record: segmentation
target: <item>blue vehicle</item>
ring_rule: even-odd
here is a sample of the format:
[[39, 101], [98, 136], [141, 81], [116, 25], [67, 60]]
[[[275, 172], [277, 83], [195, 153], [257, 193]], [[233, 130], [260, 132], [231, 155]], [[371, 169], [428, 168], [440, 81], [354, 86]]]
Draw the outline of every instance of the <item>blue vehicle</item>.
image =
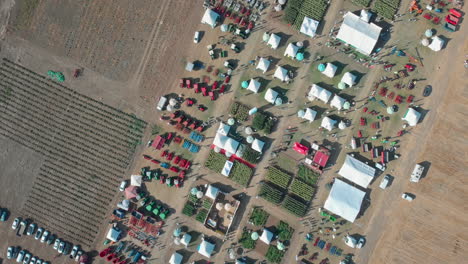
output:
[[7, 220], [9, 215], [7, 210], [5, 209], [0, 209], [0, 221], [5, 222]]

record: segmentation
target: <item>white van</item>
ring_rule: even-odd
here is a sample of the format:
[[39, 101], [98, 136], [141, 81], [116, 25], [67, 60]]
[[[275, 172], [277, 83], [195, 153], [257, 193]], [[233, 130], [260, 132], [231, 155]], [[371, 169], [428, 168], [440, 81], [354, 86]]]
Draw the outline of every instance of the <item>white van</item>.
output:
[[167, 102], [167, 98], [163, 96], [162, 95], [157, 105], [157, 110], [162, 111], [163, 111], [165, 107]]
[[382, 189], [386, 189], [388, 186], [390, 182], [391, 178], [391, 176], [387, 174], [387, 176], [386, 174], [380, 183], [379, 187]]

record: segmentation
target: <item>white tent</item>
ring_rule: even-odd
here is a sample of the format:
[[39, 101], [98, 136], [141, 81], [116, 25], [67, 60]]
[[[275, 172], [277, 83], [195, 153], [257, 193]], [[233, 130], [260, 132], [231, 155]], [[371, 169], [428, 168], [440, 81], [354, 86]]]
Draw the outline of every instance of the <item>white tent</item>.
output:
[[328, 117], [324, 117], [322, 120], [321, 127], [322, 127], [328, 130], [329, 131], [333, 130], [334, 126], [337, 122], [337, 121], [332, 119]]
[[210, 9], [207, 9], [204, 14], [201, 22], [210, 26], [213, 28], [216, 26], [218, 18], [219, 18], [219, 14]]
[[214, 244], [210, 243], [205, 240], [204, 240], [199, 244], [198, 249], [198, 253], [199, 253], [204, 256], [208, 258], [210, 258], [212, 253], [213, 253], [215, 246]]
[[247, 89], [248, 90], [249, 90], [255, 93], [258, 93], [259, 89], [260, 89], [261, 83], [258, 81], [254, 79], [251, 79], [249, 83], [249, 85]]
[[130, 201], [125, 199], [126, 200], [124, 200], [121, 202], [117, 203], [117, 207], [126, 211], [130, 210], [129, 209], [130, 203]]
[[349, 155], [347, 155], [345, 160], [341, 168], [338, 173], [340, 175], [366, 189], [370, 183], [374, 179], [376, 169], [372, 167], [361, 161], [360, 161]]
[[332, 188], [326, 201], [325, 200], [324, 208], [329, 211], [333, 213], [342, 217], [348, 221], [353, 222], [356, 218], [359, 213], [363, 199], [366, 193], [338, 179], [335, 179]]
[[222, 122], [221, 121], [218, 129], [217, 132], [218, 133], [222, 135], [227, 136], [230, 130], [231, 126], [228, 125]]
[[182, 238], [181, 241], [181, 243], [187, 247], [190, 244], [192, 237], [190, 234], [186, 233], [185, 233]]
[[272, 104], [275, 104], [275, 101], [279, 94], [277, 94], [279, 93], [273, 90], [274, 89], [269, 88], [266, 92], [264, 98], [267, 101]]
[[228, 139], [228, 137], [223, 135], [220, 133], [216, 133], [216, 135], [214, 139], [213, 143], [215, 146], [220, 148], [223, 149]]
[[341, 80], [341, 82], [343, 82], [349, 86], [350, 86], [350, 87], [354, 85], [356, 80], [356, 76], [349, 72], [346, 72], [343, 76]]
[[344, 20], [337, 35], [337, 38], [350, 45], [356, 48], [360, 52], [366, 55], [370, 55], [372, 52], [378, 40], [381, 31], [380, 27], [372, 23], [367, 22], [359, 16], [356, 15], [351, 12], [349, 12], [344, 15]]
[[330, 103], [331, 106], [337, 108], [339, 110], [341, 110], [343, 107], [346, 101], [345, 99], [335, 94], [333, 98]]
[[271, 34], [269, 39], [267, 43], [272, 49], [277, 49], [279, 46], [281, 39], [281, 37], [275, 34]]
[[439, 51], [443, 48], [445, 41], [439, 37], [438, 36], [434, 36], [431, 43], [428, 47], [432, 50], [435, 51]]
[[142, 183], [142, 176], [140, 175], [131, 175], [131, 184], [132, 186], [136, 186], [140, 187]]
[[277, 66], [277, 68], [274, 74], [274, 77], [282, 81], [283, 82], [288, 81], [289, 79], [288, 75], [288, 71], [284, 68], [280, 66]]
[[334, 77], [337, 70], [337, 66], [335, 66], [335, 65], [331, 63], [327, 63], [325, 70], [322, 72], [324, 75], [330, 78], [333, 78]]
[[370, 20], [372, 16], [372, 13], [369, 11], [364, 9], [362, 10], [361, 10], [360, 14], [360, 18], [366, 22], [369, 23]]
[[268, 69], [270, 65], [270, 61], [264, 58], [260, 58], [257, 66], [256, 69], [259, 69], [263, 71], [263, 73], [264, 73], [269, 70]]
[[207, 196], [207, 197], [212, 199], [215, 200], [219, 192], [219, 189], [211, 185], [208, 185], [208, 187], [206, 191], [205, 196]]
[[171, 257], [169, 261], [169, 264], [181, 264], [182, 262], [183, 256], [180, 254], [176, 252], [171, 256]]
[[289, 43], [285, 51], [284, 56], [291, 57], [291, 58], [295, 58], [296, 55], [299, 49], [300, 48], [292, 43]]
[[308, 17], [304, 17], [304, 19], [300, 29], [300, 32], [311, 37], [314, 37], [316, 33], [317, 27], [318, 29], [319, 22]]
[[318, 113], [310, 108], [306, 108], [305, 111], [304, 116], [301, 118], [305, 119], [310, 121], [308, 122], [310, 122], [314, 121], [317, 114]]
[[253, 143], [252, 141], [252, 147], [251, 145], [252, 149], [253, 149], [258, 152], [262, 153], [263, 148], [265, 144], [264, 142], [258, 139], [254, 139]]
[[419, 121], [421, 114], [413, 108], [408, 108], [408, 109], [403, 118], [401, 119], [407, 122], [411, 126], [416, 126]]
[[221, 172], [221, 174], [227, 177], [228, 177], [232, 168], [234, 163], [228, 160], [225, 163], [225, 164]]
[[325, 103], [328, 103], [332, 94], [331, 92], [315, 84], [312, 84], [311, 88], [308, 94], [308, 99], [312, 101], [313, 100], [317, 98]]
[[265, 228], [264, 228], [261, 237], [260, 235], [260, 240], [265, 243], [269, 245], [272, 242], [274, 235], [272, 232]]
[[106, 238], [114, 242], [117, 242], [119, 239], [122, 231], [118, 228], [117, 228], [115, 224], [110, 228], [110, 229], [107, 234]]
[[232, 153], [236, 153], [237, 149], [239, 146], [239, 142], [231, 138], [228, 138], [224, 146], [225, 151], [228, 152]]

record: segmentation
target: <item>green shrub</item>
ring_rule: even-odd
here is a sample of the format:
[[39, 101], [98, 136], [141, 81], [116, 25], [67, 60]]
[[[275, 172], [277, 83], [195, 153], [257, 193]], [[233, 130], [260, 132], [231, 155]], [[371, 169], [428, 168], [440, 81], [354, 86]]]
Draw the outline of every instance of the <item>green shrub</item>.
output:
[[288, 225], [288, 223], [281, 221], [277, 227], [278, 235], [278, 239], [282, 241], [290, 240], [294, 232], [294, 229]]
[[264, 132], [265, 134], [269, 134], [273, 132], [274, 124], [275, 124], [273, 119], [272, 118], [268, 118], [265, 123], [264, 128]]
[[188, 216], [191, 217], [195, 214], [196, 210], [193, 203], [192, 203], [188, 201], [187, 201], [182, 211], [183, 214]]
[[208, 211], [205, 209], [201, 209], [196, 216], [196, 220], [202, 223], [204, 223], [208, 214]]
[[250, 109], [250, 108], [238, 102], [235, 102], [231, 105], [230, 110], [230, 114], [236, 119], [240, 121], [246, 121], [248, 118], [248, 113]]
[[313, 196], [314, 192], [314, 188], [298, 179], [294, 179], [290, 187], [290, 192], [294, 194], [302, 199], [307, 202], [311, 200]]
[[270, 245], [265, 256], [266, 259], [271, 263], [280, 263], [284, 255], [284, 251], [282, 251], [278, 250], [276, 246], [274, 246]]
[[243, 186], [247, 186], [253, 174], [253, 169], [246, 165], [237, 161], [234, 161], [234, 164], [230, 172], [229, 177], [232, 180]]
[[215, 172], [220, 173], [224, 166], [227, 159], [227, 158], [225, 155], [218, 153], [213, 150], [211, 150], [209, 154], [208, 158], [205, 163], [205, 167]]
[[280, 204], [283, 199], [284, 193], [280, 190], [278, 189], [266, 182], [264, 182], [259, 189], [258, 196], [274, 204]]
[[258, 207], [255, 207], [252, 212], [251, 217], [250, 215], [249, 221], [253, 223], [253, 225], [258, 226], [264, 226], [266, 223], [268, 219], [269, 215], [267, 212], [262, 209]]
[[292, 214], [296, 216], [301, 217], [305, 216], [307, 209], [307, 205], [304, 203], [288, 195], [285, 199], [282, 205], [282, 207]]
[[260, 112], [257, 112], [254, 117], [252, 123], [252, 128], [253, 128], [259, 131], [264, 129], [265, 123], [268, 117], [268, 116]]
[[265, 178], [268, 181], [286, 190], [288, 186], [291, 179], [291, 176], [290, 176], [285, 172], [276, 167], [269, 167]]
[[251, 249], [255, 248], [256, 242], [256, 241], [251, 239], [251, 235], [248, 231], [244, 231], [242, 234], [241, 238], [240, 238], [239, 242], [243, 248], [247, 249]]
[[298, 166], [298, 168], [297, 177], [303, 181], [304, 182], [310, 185], [316, 185], [317, 182], [320, 175], [320, 174], [308, 168], [306, 165], [302, 164]]

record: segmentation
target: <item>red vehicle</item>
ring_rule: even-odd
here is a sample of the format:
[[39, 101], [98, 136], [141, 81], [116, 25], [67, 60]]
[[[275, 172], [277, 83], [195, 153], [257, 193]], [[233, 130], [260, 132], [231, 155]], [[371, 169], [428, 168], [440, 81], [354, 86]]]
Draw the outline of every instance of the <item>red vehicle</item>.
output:
[[151, 162], [155, 164], [159, 164], [161, 162], [155, 159], [152, 159]]
[[225, 84], [229, 83], [230, 81], [231, 76], [229, 75], [227, 76], [226, 77], [224, 81]]
[[180, 88], [184, 88], [185, 86], [185, 81], [182, 77], [182, 80], [181, 78], [179, 84]]
[[211, 101], [217, 100], [216, 99], [215, 94], [212, 90], [211, 92], [210, 90], [209, 95], [211, 97]]
[[193, 106], [194, 102], [192, 99], [188, 98], [187, 98], [185, 102], [186, 102], [186, 105], [190, 107]]
[[168, 155], [168, 151], [166, 150], [165, 150], [161, 153], [161, 157], [166, 157]]
[[413, 95], [409, 95], [406, 101], [408, 103], [412, 103], [414, 98], [414, 96]]
[[188, 160], [184, 167], [185, 169], [189, 169], [191, 166], [191, 162], [189, 161]]
[[175, 111], [175, 112], [171, 114], [170, 118], [173, 119], [177, 118], [177, 116], [178, 118], [181, 112], [179, 111]]
[[[204, 128], [204, 126], [199, 126], [199, 128], [198, 126], [196, 130], [199, 132], [203, 132]], [[203, 109], [202, 111], [204, 111]]]
[[236, 17], [234, 22], [237, 24], [239, 24], [242, 18], [240, 17]]
[[190, 124], [189, 128], [193, 130], [197, 127], [197, 122], [192, 122], [194, 123]]
[[400, 104], [402, 103], [403, 97], [399, 95], [395, 98], [394, 102]]
[[195, 83], [193, 86], [194, 89], [198, 89], [199, 87], [199, 83]]
[[170, 153], [166, 156], [166, 160], [171, 161], [173, 159], [174, 155], [174, 153]]
[[193, 88], [191, 87], [192, 85], [191, 79], [186, 79], [186, 87], [189, 88]]
[[207, 88], [205, 87], [203, 87], [201, 88], [203, 96], [207, 96], [208, 95]]
[[81, 69], [75, 69], [74, 74], [73, 73], [74, 78], [78, 78], [79, 77], [81, 73]]
[[224, 15], [224, 17], [229, 18], [231, 16], [231, 12], [229, 11], [227, 11]]
[[360, 130], [358, 130], [358, 138], [362, 138], [362, 131]]
[[196, 93], [200, 93], [200, 90], [198, 86], [194, 89], [195, 94]]
[[436, 16], [435, 16], [432, 21], [434, 24], [439, 24], [440, 20], [440, 18]]
[[247, 20], [243, 17], [242, 16], [240, 23], [239, 23], [241, 27], [245, 27], [247, 23]]
[[240, 11], [241, 14], [243, 14], [247, 11], [246, 7], [243, 6]]
[[459, 21], [459, 18], [456, 17], [450, 14], [445, 17], [445, 21], [453, 25], [457, 25]]
[[169, 134], [168, 132], [167, 139], [168, 140], [172, 139], [172, 138], [174, 135], [174, 133], [170, 132]]
[[212, 86], [212, 90], [216, 90], [218, 86], [218, 81], [215, 81]]
[[180, 156], [176, 156], [173, 162], [175, 163], [173, 164], [178, 164], [181, 159], [181, 157]]
[[226, 86], [227, 85], [222, 84], [224, 85], [221, 85], [219, 92], [221, 94], [223, 94], [225, 90]]
[[364, 106], [363, 111], [365, 114], [368, 110], [368, 108], [366, 107], [365, 108]]
[[434, 17], [429, 13], [427, 13], [423, 15], [424, 18], [428, 20], [430, 20]]
[[144, 159], [146, 160], [150, 160], [153, 158], [151, 156], [147, 155], [143, 155]]
[[252, 21], [250, 21], [247, 27], [247, 29], [251, 30], [254, 26], [254, 22]]
[[198, 107], [198, 111], [199, 110], [203, 112], [207, 110], [207, 109], [208, 108], [203, 105], [199, 105]]
[[185, 165], [187, 161], [188, 160], [182, 159], [181, 159], [178, 165], [178, 166], [183, 168]]
[[383, 88], [380, 88], [379, 95], [381, 95], [381, 96], [385, 97], [387, 93], [387, 89], [385, 87], [381, 87]]
[[414, 71], [415, 67], [415, 66], [410, 64], [406, 64], [404, 67], [410, 72]]
[[452, 14], [454, 16], [458, 18], [461, 18], [462, 14], [457, 10], [453, 8], [449, 10], [450, 14]]
[[395, 94], [396, 93], [392, 92], [391, 93], [387, 95], [387, 98], [391, 100], [394, 98]]
[[179, 172], [179, 168], [178, 168], [174, 166], [173, 166], [168, 170], [170, 170], [174, 172]]

